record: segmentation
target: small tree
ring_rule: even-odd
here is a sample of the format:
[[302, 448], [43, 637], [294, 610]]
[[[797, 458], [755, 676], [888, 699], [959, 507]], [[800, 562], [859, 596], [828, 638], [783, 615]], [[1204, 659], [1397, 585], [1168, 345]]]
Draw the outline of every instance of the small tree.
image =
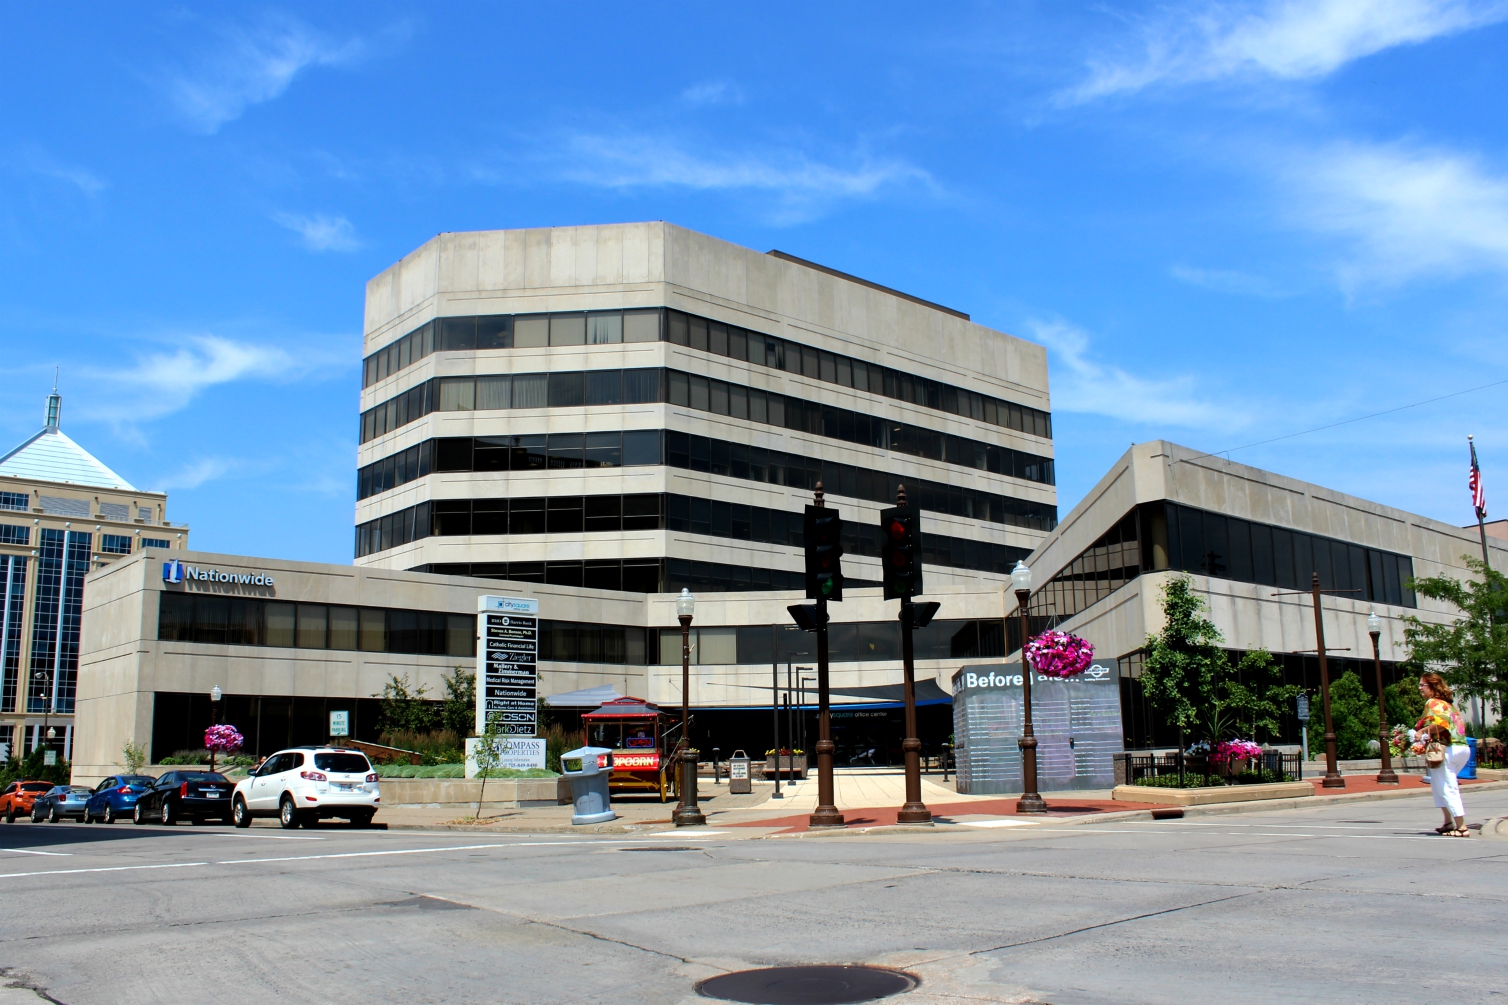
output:
[[1429, 624], [1412, 615], [1404, 617], [1406, 642], [1415, 670], [1438, 669], [1456, 691], [1463, 695], [1492, 700], [1501, 712], [1508, 687], [1508, 578], [1473, 558], [1466, 558], [1467, 567], [1481, 578], [1464, 583], [1446, 575], [1409, 582], [1416, 594], [1450, 604], [1462, 613], [1451, 625]]
[[470, 735], [474, 728], [476, 703], [475, 674], [458, 666], [442, 678], [446, 693], [441, 712], [442, 726], [462, 737]]
[[[1365, 758], [1371, 755], [1369, 744], [1378, 741], [1378, 706], [1366, 692], [1357, 673], [1348, 670], [1338, 679], [1332, 681], [1330, 686], [1331, 706], [1331, 719], [1337, 739], [1337, 756], [1342, 759], [1354, 759]], [[1324, 749], [1325, 721], [1322, 715], [1312, 718], [1308, 724], [1310, 750], [1318, 756]]]
[[413, 688], [407, 675], [390, 674], [380, 694], [375, 696], [380, 699], [379, 716], [379, 727], [383, 732], [406, 731], [418, 733], [428, 731], [434, 724], [435, 710], [425, 698], [428, 689], [423, 685]]
[[147, 762], [147, 749], [142, 745], [127, 742], [122, 749], [123, 765], [129, 774], [139, 774]]
[[511, 751], [511, 742], [500, 730], [497, 721], [488, 722], [486, 731], [479, 737], [474, 749], [474, 757], [482, 782], [475, 819], [479, 820], [485, 791], [485, 785], [490, 772], [502, 766], [504, 756]]
[[1281, 684], [1279, 668], [1265, 648], [1250, 651], [1233, 664], [1230, 653], [1223, 649], [1224, 636], [1204, 614], [1208, 605], [1193, 591], [1188, 577], [1174, 577], [1167, 582], [1163, 591], [1164, 631], [1148, 637], [1140, 682], [1144, 693], [1181, 731], [1212, 742], [1235, 735], [1244, 728], [1250, 729], [1254, 740], [1260, 730], [1276, 736], [1281, 727], [1280, 717], [1286, 702], [1299, 692], [1297, 687]]

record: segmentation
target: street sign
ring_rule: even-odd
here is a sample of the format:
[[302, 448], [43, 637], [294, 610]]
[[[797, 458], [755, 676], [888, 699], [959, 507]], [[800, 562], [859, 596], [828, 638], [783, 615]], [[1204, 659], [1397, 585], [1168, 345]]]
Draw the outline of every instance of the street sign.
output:
[[349, 711], [330, 711], [329, 716], [329, 736], [334, 737], [344, 737], [349, 736]]
[[1296, 712], [1298, 720], [1306, 723], [1310, 718], [1310, 706], [1309, 697], [1305, 694], [1300, 693], [1297, 697], [1297, 705]]
[[44, 765], [49, 766], [54, 766], [57, 762], [57, 752], [52, 750], [46, 750], [44, 753]]
[[531, 598], [484, 596], [479, 598], [478, 637], [479, 666], [476, 729], [479, 734], [486, 734], [490, 722], [503, 736], [534, 737], [537, 733], [537, 661], [539, 628], [538, 601]]

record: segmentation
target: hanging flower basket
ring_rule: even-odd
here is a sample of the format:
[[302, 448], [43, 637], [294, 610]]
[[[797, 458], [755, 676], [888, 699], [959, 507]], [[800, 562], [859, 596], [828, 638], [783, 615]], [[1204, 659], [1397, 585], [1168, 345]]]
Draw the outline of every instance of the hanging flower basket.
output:
[[1263, 751], [1261, 745], [1251, 741], [1237, 739], [1215, 743], [1210, 753], [1210, 759], [1216, 763], [1226, 763], [1262, 757]]
[[1093, 662], [1094, 656], [1092, 645], [1087, 641], [1069, 633], [1058, 631], [1048, 631], [1030, 640], [1025, 647], [1026, 659], [1039, 674], [1059, 678], [1067, 678], [1084, 673]]
[[244, 737], [230, 724], [219, 724], [207, 728], [204, 735], [205, 748], [213, 752], [228, 754], [241, 749], [244, 744]]

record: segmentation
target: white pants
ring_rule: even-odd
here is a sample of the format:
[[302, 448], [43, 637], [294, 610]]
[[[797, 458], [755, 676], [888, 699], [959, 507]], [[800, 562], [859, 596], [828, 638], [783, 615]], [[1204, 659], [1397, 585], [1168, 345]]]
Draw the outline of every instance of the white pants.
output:
[[1436, 807], [1448, 809], [1453, 817], [1464, 817], [1464, 809], [1460, 794], [1457, 774], [1466, 764], [1470, 756], [1470, 747], [1465, 744], [1453, 744], [1447, 748], [1444, 762], [1440, 767], [1427, 769]]

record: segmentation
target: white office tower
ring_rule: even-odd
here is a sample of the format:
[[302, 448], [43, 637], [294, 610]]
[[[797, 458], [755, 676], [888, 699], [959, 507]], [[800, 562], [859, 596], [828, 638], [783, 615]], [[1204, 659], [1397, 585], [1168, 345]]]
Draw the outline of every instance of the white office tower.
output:
[[844, 563], [850, 589], [880, 583], [877, 517], [902, 484], [923, 513], [927, 586], [1006, 583], [1010, 568], [1056, 526], [1056, 511], [1046, 358], [1042, 347], [976, 324], [965, 314], [778, 252], [761, 253], [661, 222], [618, 225], [441, 234], [372, 280], [367, 287], [355, 555], [357, 565], [641, 593], [789, 590], [802, 587], [801, 516], [819, 480], [848, 523]]

